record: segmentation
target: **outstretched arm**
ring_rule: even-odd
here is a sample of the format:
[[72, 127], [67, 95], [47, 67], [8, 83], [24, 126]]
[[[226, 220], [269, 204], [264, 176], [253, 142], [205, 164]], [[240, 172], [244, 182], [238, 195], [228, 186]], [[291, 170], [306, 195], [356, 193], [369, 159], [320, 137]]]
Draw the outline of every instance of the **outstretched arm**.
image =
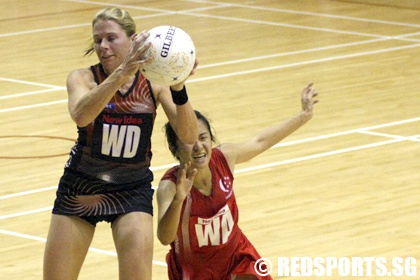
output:
[[319, 101], [315, 98], [319, 95], [315, 90], [312, 82], [303, 89], [301, 96], [302, 111], [297, 115], [281, 123], [266, 129], [262, 131], [244, 143], [238, 144], [225, 144], [220, 146], [220, 148], [225, 155], [232, 170], [235, 164], [247, 161], [265, 151], [285, 138], [294, 132], [310, 120], [313, 115], [313, 105]]
[[[185, 85], [186, 79], [184, 81], [169, 88], [155, 85], [153, 91], [158, 93], [158, 101], [161, 103], [165, 113], [172, 127], [176, 133], [180, 141], [187, 144], [193, 144], [197, 139], [198, 130], [197, 129], [197, 119], [192, 107], [191, 102], [188, 100]], [[197, 59], [190, 75], [193, 75], [198, 64]]]
[[176, 184], [169, 180], [160, 181], [157, 192], [158, 212], [158, 224], [157, 235], [159, 240], [163, 245], [167, 245], [174, 241], [175, 239], [179, 223], [182, 207], [184, 201], [192, 187], [197, 170], [193, 169], [187, 177], [186, 173], [190, 164], [185, 164], [178, 170], [178, 178]]

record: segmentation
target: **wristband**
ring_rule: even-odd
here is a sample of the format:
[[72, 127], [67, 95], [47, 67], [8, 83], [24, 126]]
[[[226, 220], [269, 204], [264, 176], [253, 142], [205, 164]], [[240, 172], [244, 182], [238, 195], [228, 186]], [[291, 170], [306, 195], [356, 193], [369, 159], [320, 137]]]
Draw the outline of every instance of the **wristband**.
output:
[[170, 88], [171, 93], [173, 102], [177, 105], [184, 105], [188, 100], [188, 96], [187, 94], [185, 85], [184, 85], [182, 90], [180, 91], [175, 91]]

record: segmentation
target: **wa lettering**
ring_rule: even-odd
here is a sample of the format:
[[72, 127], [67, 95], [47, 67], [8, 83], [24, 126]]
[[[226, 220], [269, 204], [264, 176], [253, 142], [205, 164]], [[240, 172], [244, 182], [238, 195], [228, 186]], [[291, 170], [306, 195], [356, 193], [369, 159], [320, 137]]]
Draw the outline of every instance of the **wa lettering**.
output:
[[136, 126], [128, 125], [120, 125], [104, 124], [103, 127], [101, 154], [114, 157], [133, 158], [136, 154], [139, 145], [141, 132], [140, 127]]
[[233, 229], [234, 225], [234, 221], [230, 210], [227, 204], [218, 214], [211, 218], [205, 219], [199, 218], [198, 222], [195, 226], [196, 233], [199, 247], [206, 246], [217, 246], [226, 243]]

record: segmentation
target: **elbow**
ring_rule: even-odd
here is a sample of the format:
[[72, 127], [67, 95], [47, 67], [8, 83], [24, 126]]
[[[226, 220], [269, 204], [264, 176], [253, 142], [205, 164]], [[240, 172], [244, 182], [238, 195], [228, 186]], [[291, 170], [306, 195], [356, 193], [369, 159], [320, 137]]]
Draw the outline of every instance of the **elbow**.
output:
[[83, 114], [78, 113], [74, 112], [70, 112], [71, 117], [74, 122], [75, 122], [78, 127], [85, 127], [89, 125], [89, 124], [93, 121], [89, 119]]
[[165, 246], [170, 244], [175, 240], [175, 236], [173, 236], [171, 237], [168, 231], [164, 230], [158, 226], [157, 234], [158, 240], [159, 240], [161, 244]]
[[80, 118], [76, 118], [74, 117], [72, 118], [74, 122], [75, 122], [78, 127], [85, 127], [90, 124], [88, 123], [90, 122], [86, 122], [84, 119]]
[[174, 240], [173, 238], [172, 241], [170, 237], [169, 239], [168, 237], [158, 233], [158, 239], [162, 245], [166, 246], [171, 244]]
[[169, 240], [163, 240], [165, 239], [158, 238], [161, 244], [164, 246], [170, 245], [172, 242], [167, 241]]
[[82, 106], [79, 101], [77, 104], [74, 104], [74, 101], [72, 102], [69, 101], [68, 107], [68, 111], [72, 119], [77, 125], [79, 127], [85, 127], [92, 123], [99, 114], [100, 112], [96, 113], [91, 107]]

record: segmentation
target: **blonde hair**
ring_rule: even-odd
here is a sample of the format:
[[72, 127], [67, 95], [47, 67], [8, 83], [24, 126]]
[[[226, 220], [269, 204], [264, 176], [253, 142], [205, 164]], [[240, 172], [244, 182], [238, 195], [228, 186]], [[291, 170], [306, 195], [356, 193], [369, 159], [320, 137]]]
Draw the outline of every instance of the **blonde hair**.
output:
[[[136, 25], [133, 19], [130, 14], [126, 11], [119, 8], [114, 7], [110, 8], [106, 8], [101, 10], [97, 13], [93, 19], [92, 24], [92, 29], [98, 21], [105, 20], [112, 20], [116, 22], [125, 32], [128, 37], [130, 37], [136, 33]], [[92, 39], [88, 47], [85, 51], [85, 56], [94, 53], [94, 44]]]

